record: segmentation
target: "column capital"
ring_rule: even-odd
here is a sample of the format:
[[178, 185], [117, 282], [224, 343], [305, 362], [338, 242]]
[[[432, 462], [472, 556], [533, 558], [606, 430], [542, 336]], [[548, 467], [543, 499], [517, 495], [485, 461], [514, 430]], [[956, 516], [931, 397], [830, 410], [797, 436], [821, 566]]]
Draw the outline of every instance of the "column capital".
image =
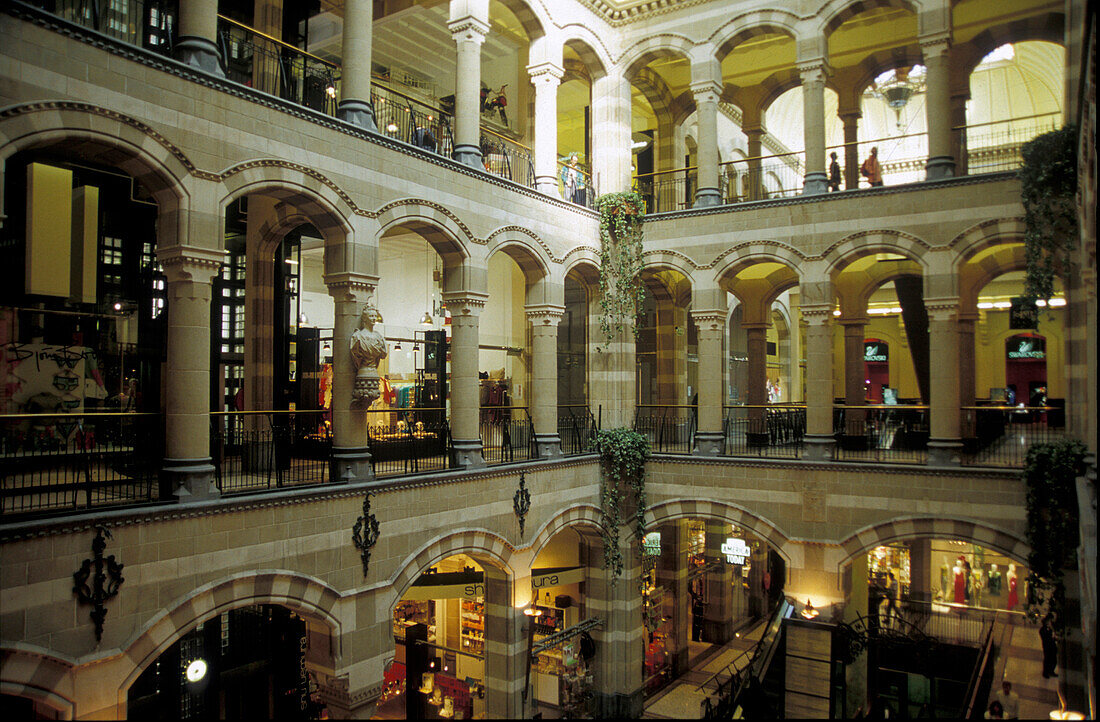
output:
[[959, 312], [959, 303], [957, 298], [945, 298], [941, 299], [925, 299], [925, 307], [931, 321], [946, 321], [955, 320]]
[[548, 61], [529, 65], [526, 68], [531, 81], [537, 85], [540, 83], [558, 85], [565, 74], [563, 68], [552, 62]]
[[225, 250], [183, 245], [177, 245], [170, 247], [157, 249], [157, 261], [163, 268], [169, 283], [184, 281], [192, 281], [209, 283], [211, 279], [220, 269], [226, 255]]
[[478, 317], [483, 309], [488, 298], [488, 294], [469, 291], [456, 291], [442, 293], [443, 300], [453, 319], [463, 317]]
[[819, 58], [797, 63], [797, 68], [803, 85], [811, 83], [824, 83], [826, 77], [832, 73], [832, 69], [824, 58]]
[[447, 27], [456, 41], [471, 41], [481, 44], [488, 34], [490, 29], [489, 24], [473, 16], [465, 16], [448, 22]]
[[527, 319], [536, 327], [557, 327], [564, 316], [566, 307], [552, 304], [538, 304], [525, 306], [525, 311]]
[[692, 320], [700, 332], [707, 331], [721, 331], [725, 328], [726, 315], [724, 311], [715, 309], [706, 310], [691, 311], [690, 314]]
[[821, 326], [830, 324], [835, 318], [832, 306], [827, 307], [801, 307], [801, 314], [802, 318], [809, 326]]
[[[719, 101], [723, 88], [721, 83], [714, 80], [707, 80], [693, 81], [689, 87], [697, 102], [702, 101], [707, 101], [716, 103]], [[714, 96], [712, 100], [707, 96]]]
[[949, 31], [942, 31], [919, 37], [918, 41], [921, 51], [924, 60], [941, 57], [947, 53], [951, 46], [951, 37]]
[[329, 294], [335, 301], [364, 302], [370, 300], [376, 289], [379, 277], [353, 272], [340, 272], [331, 274], [325, 274], [323, 280], [328, 289]]
[[846, 328], [851, 327], [862, 327], [869, 323], [869, 319], [866, 317], [842, 317], [837, 318], [840, 325]]
[[843, 110], [839, 110], [837, 114], [840, 119], [845, 123], [856, 122], [862, 118], [862, 111], [859, 109], [845, 109]]

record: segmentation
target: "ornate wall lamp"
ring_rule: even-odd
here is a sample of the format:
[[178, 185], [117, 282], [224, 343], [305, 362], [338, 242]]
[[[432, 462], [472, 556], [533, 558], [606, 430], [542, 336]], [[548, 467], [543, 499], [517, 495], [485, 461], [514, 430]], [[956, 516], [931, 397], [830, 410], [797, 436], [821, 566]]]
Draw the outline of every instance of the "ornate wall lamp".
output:
[[367, 577], [371, 552], [377, 541], [380, 534], [379, 523], [374, 514], [370, 513], [370, 492], [366, 493], [363, 504], [363, 514], [357, 518], [352, 531], [353, 544], [360, 553], [363, 569], [363, 576]]
[[116, 561], [114, 555], [103, 556], [107, 539], [113, 538], [109, 530], [100, 525], [96, 525], [96, 535], [92, 543], [93, 558], [82, 561], [80, 568], [73, 574], [75, 583], [73, 590], [81, 604], [93, 604], [90, 616], [95, 626], [95, 635], [97, 643], [101, 641], [104, 622], [107, 612], [105, 602], [116, 596], [120, 587], [124, 581], [122, 574], [123, 564]]
[[524, 533], [525, 523], [525, 518], [530, 509], [530, 493], [525, 484], [525, 473], [521, 472], [518, 489], [515, 493], [513, 499], [513, 509], [518, 519], [521, 539]]

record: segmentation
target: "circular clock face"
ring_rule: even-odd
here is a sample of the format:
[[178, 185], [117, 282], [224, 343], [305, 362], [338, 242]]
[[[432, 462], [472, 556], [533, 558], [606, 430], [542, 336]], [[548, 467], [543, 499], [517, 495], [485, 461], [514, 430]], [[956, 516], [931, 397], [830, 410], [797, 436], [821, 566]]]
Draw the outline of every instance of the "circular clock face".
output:
[[196, 659], [187, 666], [185, 673], [186, 679], [190, 682], [194, 683], [200, 681], [205, 677], [207, 670], [207, 665], [205, 661], [201, 659]]

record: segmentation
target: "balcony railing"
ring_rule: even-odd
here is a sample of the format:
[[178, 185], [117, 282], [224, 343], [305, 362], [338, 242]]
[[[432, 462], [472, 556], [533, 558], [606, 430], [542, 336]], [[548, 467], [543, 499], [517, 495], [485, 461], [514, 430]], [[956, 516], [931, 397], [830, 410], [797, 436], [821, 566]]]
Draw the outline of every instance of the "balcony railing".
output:
[[329, 479], [332, 438], [326, 411], [246, 411], [242, 412], [215, 412], [211, 414], [211, 455], [217, 487], [223, 494], [260, 491], [276, 488], [326, 483]]
[[159, 483], [159, 474], [163, 459], [163, 429], [160, 414], [122, 413], [77, 413], [68, 414], [26, 414], [0, 415], [0, 516], [10, 516], [148, 503], [167, 498]]
[[564, 200], [590, 208], [594, 207], [595, 202], [598, 192], [594, 185], [591, 173], [587, 169], [580, 166], [570, 167], [564, 161], [558, 160], [558, 190]]
[[728, 456], [746, 456], [780, 458], [800, 458], [806, 425], [806, 406], [772, 406], [726, 406], [723, 427], [724, 444], [722, 454]]
[[508, 407], [481, 407], [479, 422], [483, 457], [487, 465], [505, 464], [538, 458], [537, 446], [534, 437], [533, 428], [527, 408], [514, 406]]
[[984, 466], [1022, 468], [1025, 464], [1027, 452], [1031, 445], [1041, 443], [1050, 443], [1065, 437], [1065, 409], [1058, 407], [1028, 407], [1022, 406], [966, 407], [961, 408], [961, 430], [963, 441], [962, 464], [968, 466]]
[[927, 406], [876, 405], [858, 406], [836, 405], [834, 409], [834, 431], [836, 438], [834, 449], [834, 460], [847, 461], [908, 463], [923, 464], [927, 462], [927, 446], [929, 430]]
[[178, 0], [30, 0], [29, 4], [36, 6], [61, 18], [127, 43], [165, 54], [170, 54], [177, 38]]
[[633, 190], [642, 195], [646, 202], [646, 213], [653, 213], [674, 211], [693, 207], [697, 175], [697, 168], [691, 167], [680, 169], [643, 174], [636, 176], [633, 183]]
[[490, 173], [528, 187], [535, 187], [535, 176], [531, 150], [523, 144], [482, 127], [481, 140], [482, 162], [485, 170]]
[[646, 436], [654, 453], [691, 454], [693, 449], [694, 437], [697, 426], [697, 411], [695, 406], [687, 405], [637, 405], [633, 430]]
[[1061, 123], [1062, 113], [1056, 112], [1001, 121], [997, 121], [953, 128], [954, 133], [963, 134], [967, 163], [966, 173], [971, 175], [994, 172], [1011, 171], [1018, 169], [1022, 161], [1022, 146], [1038, 135], [1057, 129]]
[[451, 437], [445, 409], [440, 408], [367, 411], [367, 439], [372, 469], [376, 477], [388, 477], [446, 470], [452, 466]]
[[380, 132], [429, 151], [448, 157], [453, 154], [453, 118], [438, 107], [377, 83], [371, 83], [371, 99], [375, 114], [376, 124]]
[[596, 434], [598, 430], [598, 422], [587, 405], [558, 405], [558, 433], [561, 440], [562, 455], [569, 456], [596, 452]]

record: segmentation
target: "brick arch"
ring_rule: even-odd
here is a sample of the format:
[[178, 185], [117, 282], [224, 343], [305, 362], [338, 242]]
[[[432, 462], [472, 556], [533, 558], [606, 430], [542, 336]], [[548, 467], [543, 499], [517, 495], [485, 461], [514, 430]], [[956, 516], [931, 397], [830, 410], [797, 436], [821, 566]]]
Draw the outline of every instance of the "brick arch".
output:
[[916, 236], [899, 231], [889, 230], [870, 230], [849, 235], [833, 244], [822, 254], [828, 274], [837, 273], [853, 261], [867, 254], [885, 252], [896, 253], [917, 262], [924, 271], [927, 265], [924, 257], [930, 249], [930, 245]]
[[490, 560], [508, 573], [512, 573], [509, 563], [514, 547], [506, 540], [494, 533], [484, 529], [471, 529], [442, 535], [430, 541], [404, 560], [390, 579], [390, 585], [394, 601], [401, 599], [407, 591], [423, 572], [441, 559], [461, 553]]
[[487, 238], [486, 261], [498, 252], [507, 253], [522, 268], [529, 283], [549, 275], [551, 263], [561, 263], [560, 259], [556, 259], [549, 247], [536, 233], [520, 226], [505, 226], [491, 233]]
[[635, 75], [655, 59], [666, 57], [679, 57], [690, 63], [690, 51], [694, 44], [691, 40], [684, 36], [671, 33], [666, 33], [647, 37], [634, 44], [623, 53], [621, 65], [625, 70], [624, 75], [629, 81], [633, 81]]
[[57, 711], [62, 719], [74, 719], [75, 696], [71, 673], [75, 664], [73, 660], [63, 658], [36, 646], [18, 643], [0, 647], [0, 693], [33, 700]]
[[340, 657], [341, 624], [333, 609], [341, 597], [339, 592], [315, 577], [288, 570], [261, 570], [241, 573], [206, 584], [165, 608], [161, 609], [123, 649], [123, 656], [133, 667], [118, 690], [119, 706], [125, 706], [129, 689], [148, 665], [195, 626], [227, 611], [254, 604], [271, 604], [278, 605], [325, 624], [331, 630], [334, 647], [334, 657]]
[[957, 274], [962, 266], [978, 253], [987, 248], [1004, 243], [1023, 243], [1026, 231], [1024, 217], [1007, 218], [986, 220], [972, 226], [956, 236], [947, 245], [955, 253], [954, 270]]
[[838, 563], [838, 569], [842, 569], [857, 555], [877, 546], [894, 541], [923, 537], [929, 537], [965, 540], [997, 551], [1025, 565], [1030, 549], [1024, 540], [1007, 531], [968, 519], [945, 517], [906, 517], [891, 520], [862, 528], [842, 541], [843, 557]]
[[924, 3], [917, 0], [834, 0], [825, 5], [818, 13], [820, 20], [819, 31], [821, 35], [828, 36], [847, 20], [867, 10], [882, 7], [894, 7], [904, 9], [918, 15]]
[[670, 500], [651, 506], [645, 513], [645, 525], [647, 529], [665, 522], [683, 518], [711, 518], [729, 522], [746, 528], [769, 543], [784, 559], [789, 564], [791, 560], [789, 545], [792, 540], [769, 520], [752, 513], [740, 505], [708, 499], [696, 498]]
[[442, 206], [430, 201], [415, 199], [404, 199], [389, 203], [377, 212], [378, 230], [377, 242], [389, 231], [403, 227], [422, 236], [442, 257], [446, 268], [458, 267], [470, 258], [470, 244], [478, 243], [469, 228], [453, 213]]
[[599, 507], [591, 504], [576, 504], [563, 510], [546, 522], [533, 537], [530, 545], [531, 553], [530, 558], [534, 560], [550, 541], [558, 534], [570, 528], [575, 528], [582, 536], [589, 537], [594, 534], [598, 537], [602, 519], [602, 512]]
[[772, 241], [756, 241], [735, 246], [719, 254], [709, 266], [714, 269], [713, 281], [717, 286], [725, 279], [732, 279], [738, 272], [751, 265], [763, 262], [777, 263], [791, 269], [799, 277], [798, 268], [807, 260], [798, 250], [788, 245]]
[[959, 298], [960, 308], [971, 309], [975, 306], [979, 294], [986, 285], [997, 277], [1006, 273], [1026, 269], [1026, 256], [1024, 243], [1007, 244], [984, 256], [977, 262], [972, 261], [963, 265], [959, 273]]
[[716, 47], [715, 57], [720, 61], [739, 44], [755, 37], [770, 33], [783, 33], [798, 41], [798, 36], [795, 29], [799, 21], [797, 17], [790, 13], [779, 9], [759, 9], [742, 14], [727, 22], [710, 35], [707, 41]]
[[613, 64], [602, 41], [595, 33], [585, 26], [577, 24], [571, 24], [562, 28], [562, 45], [572, 48], [578, 55], [587, 71], [588, 76], [592, 81], [606, 76], [608, 70]]

